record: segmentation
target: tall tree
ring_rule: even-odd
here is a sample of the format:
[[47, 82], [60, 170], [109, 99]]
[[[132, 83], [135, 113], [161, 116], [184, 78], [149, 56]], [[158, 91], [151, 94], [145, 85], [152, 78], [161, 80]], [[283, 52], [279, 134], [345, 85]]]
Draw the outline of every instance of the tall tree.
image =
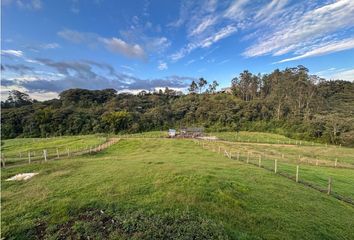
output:
[[198, 89], [198, 84], [193, 80], [188, 89], [189, 92], [192, 93], [196, 93]]

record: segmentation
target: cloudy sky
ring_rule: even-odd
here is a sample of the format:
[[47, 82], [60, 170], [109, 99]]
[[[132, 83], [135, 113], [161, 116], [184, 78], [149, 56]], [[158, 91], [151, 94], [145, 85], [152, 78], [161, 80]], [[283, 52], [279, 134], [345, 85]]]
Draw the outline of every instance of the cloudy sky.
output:
[[2, 0], [1, 73], [2, 98], [6, 97], [6, 91], [13, 89], [25, 91], [35, 98], [44, 99], [56, 97], [59, 92], [71, 88], [82, 88], [93, 89], [114, 88], [120, 91], [136, 92], [143, 89], [152, 90], [168, 86], [177, 89], [184, 89], [195, 78], [203, 77], [210, 81], [217, 80], [223, 88], [229, 86], [231, 79], [246, 69], [256, 73], [268, 73], [277, 68], [283, 69], [301, 64], [309, 68], [311, 73], [330, 79], [354, 80], [354, 0], [211, 0], [207, 1], [185, 0], [178, 1], [154, 0], [131, 0], [127, 1], [105, 0]]

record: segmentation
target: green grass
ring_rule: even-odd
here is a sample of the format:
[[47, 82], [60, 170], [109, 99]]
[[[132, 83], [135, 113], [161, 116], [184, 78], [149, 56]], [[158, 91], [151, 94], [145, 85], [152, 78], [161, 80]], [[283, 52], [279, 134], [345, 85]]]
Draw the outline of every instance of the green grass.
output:
[[[354, 239], [354, 207], [324, 194], [261, 168], [238, 161], [233, 161], [213, 152], [205, 150], [189, 140], [155, 139], [124, 139], [99, 154], [39, 164], [35, 164], [2, 170], [2, 235], [7, 239], [35, 239], [36, 235], [47, 239], [69, 238], [114, 239], [276, 239]], [[38, 175], [26, 182], [6, 182], [4, 179], [21, 172], [40, 172]]]
[[56, 150], [58, 149], [60, 155], [66, 155], [68, 148], [70, 152], [81, 151], [87, 147], [94, 146], [101, 144], [106, 141], [106, 137], [102, 135], [81, 135], [79, 136], [71, 136], [55, 137], [46, 139], [42, 138], [21, 138], [5, 140], [2, 141], [1, 151], [4, 155], [7, 163], [11, 164], [17, 162], [27, 162], [29, 151], [31, 154], [32, 160], [39, 159], [43, 154], [43, 150], [46, 149], [49, 157], [53, 157], [57, 155]]
[[215, 136], [216, 136], [220, 139], [228, 141], [237, 142], [265, 143], [278, 144], [286, 144], [311, 145], [309, 146], [315, 145], [319, 145], [321, 144], [305, 141], [303, 141], [291, 139], [285, 136], [277, 134], [269, 133], [253, 132], [242, 131], [238, 132], [216, 132], [208, 133], [208, 135]]
[[164, 138], [168, 137], [168, 131], [149, 131], [151, 132], [146, 132], [131, 134], [127, 134], [117, 135], [117, 137], [130, 138]]
[[[350, 199], [354, 202], [354, 149], [348, 148], [343, 148], [311, 146], [289, 146], [269, 145], [265, 146], [260, 144], [252, 143], [248, 144], [238, 143], [216, 142], [204, 142], [205, 147], [214, 151], [218, 151], [219, 145], [223, 151], [226, 150], [233, 153], [233, 158], [237, 160], [237, 153], [239, 153], [239, 160], [246, 162], [249, 154], [249, 163], [257, 165], [259, 164], [259, 156], [261, 156], [261, 165], [266, 167], [269, 169], [274, 169], [275, 159], [278, 161], [278, 165], [277, 169], [279, 173], [285, 173], [295, 179], [296, 165], [300, 165], [299, 179], [306, 182], [314, 185], [322, 189], [326, 189], [328, 185], [328, 180], [330, 176], [333, 180], [333, 192]], [[334, 168], [334, 161], [329, 161], [335, 159], [335, 156], [339, 161], [339, 167], [344, 161], [349, 168]], [[326, 166], [316, 165], [316, 158], [320, 160], [328, 160], [327, 164]], [[300, 154], [302, 162], [298, 162], [298, 157]], [[308, 164], [307, 160], [313, 160], [312, 164]]]

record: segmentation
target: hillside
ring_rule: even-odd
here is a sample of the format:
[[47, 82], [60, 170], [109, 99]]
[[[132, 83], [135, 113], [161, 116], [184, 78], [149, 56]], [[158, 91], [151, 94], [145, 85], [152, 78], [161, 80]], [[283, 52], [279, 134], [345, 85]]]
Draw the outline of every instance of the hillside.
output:
[[309, 75], [307, 69], [302, 66], [295, 68], [286, 69], [282, 71], [276, 70], [269, 74], [259, 76], [246, 71], [240, 74], [240, 77], [232, 80], [232, 93], [217, 92], [212, 84], [207, 88], [207, 80], [200, 78], [201, 84], [191, 84], [190, 92], [186, 94], [169, 89], [152, 92], [142, 91], [136, 95], [125, 93], [118, 93], [113, 89], [98, 90], [72, 89], [64, 91], [60, 94], [60, 98], [42, 102], [34, 101], [23, 93], [14, 91], [8, 100], [2, 103], [2, 113], [1, 118], [3, 139], [18, 137], [41, 137], [101, 133], [132, 133], [192, 126], [204, 127], [208, 131], [237, 131], [241, 130], [271, 132], [285, 135], [292, 138], [339, 145], [354, 146], [354, 83], [342, 81], [324, 81], [315, 76]]
[[[349, 239], [354, 238], [353, 206], [344, 202], [267, 170], [235, 159], [231, 160], [221, 154], [206, 149], [190, 140], [181, 140], [133, 137], [124, 139], [100, 153], [67, 159], [50, 161], [44, 164], [34, 164], [2, 170], [2, 235], [9, 239], [76, 238], [150, 239], [152, 238], [207, 239]], [[345, 195], [354, 196], [354, 190], [349, 176], [353, 170], [327, 169], [333, 173], [338, 172], [335, 178], [334, 189]], [[13, 175], [25, 172], [39, 172], [37, 176], [25, 182], [8, 182], [3, 180]], [[257, 151], [257, 145], [251, 143], [254, 149], [241, 150], [248, 145], [234, 145], [234, 151], [241, 151], [243, 155], [248, 151]], [[309, 180], [306, 175], [316, 168], [304, 165], [300, 177]], [[316, 172], [310, 181], [320, 181], [322, 173]], [[269, 154], [274, 153], [277, 145], [269, 146]], [[311, 152], [312, 146], [303, 146], [303, 151]], [[353, 159], [348, 156], [348, 160], [353, 164]], [[318, 167], [323, 171], [327, 171], [325, 167]], [[338, 155], [343, 150], [337, 149]], [[348, 181], [348, 185], [343, 184]]]

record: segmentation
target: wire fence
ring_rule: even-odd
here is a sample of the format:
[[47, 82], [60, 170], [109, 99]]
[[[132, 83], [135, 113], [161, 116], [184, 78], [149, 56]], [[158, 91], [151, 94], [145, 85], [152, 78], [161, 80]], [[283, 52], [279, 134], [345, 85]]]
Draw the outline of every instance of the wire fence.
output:
[[[337, 168], [346, 168], [351, 172], [354, 167], [347, 164], [339, 163], [336, 161], [301, 161], [287, 160], [286, 158], [278, 159], [273, 159], [265, 158], [262, 154], [250, 152], [243, 152], [238, 149], [223, 146], [216, 141], [215, 142], [200, 140], [194, 140], [196, 144], [201, 145], [204, 149], [212, 151], [223, 155], [231, 160], [237, 160], [266, 170], [316, 190], [334, 197], [339, 200], [354, 205], [354, 201], [353, 197], [346, 196], [347, 193], [345, 188], [353, 184], [347, 183], [343, 184], [343, 180], [338, 180], [338, 188], [335, 184], [337, 180], [329, 174], [326, 176], [326, 171], [323, 171], [323, 167], [329, 167], [334, 170]], [[329, 162], [331, 162], [329, 166]], [[319, 172], [315, 171], [319, 170]], [[342, 193], [346, 192], [346, 194]]]

